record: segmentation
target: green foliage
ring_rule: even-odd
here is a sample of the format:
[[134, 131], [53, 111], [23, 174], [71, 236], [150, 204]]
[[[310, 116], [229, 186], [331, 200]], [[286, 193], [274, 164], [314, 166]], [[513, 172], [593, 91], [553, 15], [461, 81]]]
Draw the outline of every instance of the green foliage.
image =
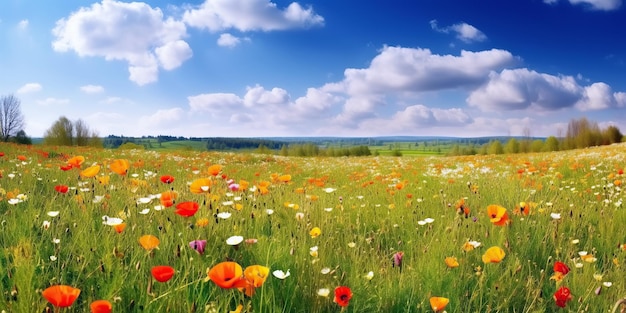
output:
[[504, 147], [503, 149], [502, 144], [499, 140], [495, 140], [490, 143], [488, 151], [489, 154], [503, 154], [504, 152]]
[[126, 142], [118, 147], [117, 149], [122, 150], [145, 150], [145, 146], [143, 145], [136, 144], [132, 142]]
[[91, 131], [83, 120], [79, 119], [73, 122], [63, 115], [45, 132], [43, 142], [45, 145], [56, 146], [80, 146], [103, 147], [103, 141], [99, 137], [96, 131]]

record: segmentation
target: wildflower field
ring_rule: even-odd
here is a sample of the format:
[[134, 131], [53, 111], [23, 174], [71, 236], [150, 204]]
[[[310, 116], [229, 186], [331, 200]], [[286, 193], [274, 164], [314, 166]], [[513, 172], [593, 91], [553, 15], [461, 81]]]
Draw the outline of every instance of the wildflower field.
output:
[[0, 144], [0, 311], [10, 312], [444, 312], [611, 312], [626, 295], [626, 217], [623, 189], [626, 148], [625, 144], [552, 153], [458, 157], [405, 157], [299, 158], [233, 153], [128, 151]]

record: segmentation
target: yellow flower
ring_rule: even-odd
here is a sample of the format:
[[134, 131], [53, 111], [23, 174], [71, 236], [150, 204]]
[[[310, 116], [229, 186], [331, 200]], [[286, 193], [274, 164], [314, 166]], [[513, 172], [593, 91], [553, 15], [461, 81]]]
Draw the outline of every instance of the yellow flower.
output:
[[489, 248], [482, 257], [483, 262], [486, 263], [498, 263], [504, 258], [506, 254], [505, 254], [504, 250], [499, 247], [495, 246]]
[[445, 260], [445, 264], [450, 268], [454, 268], [459, 266], [459, 264], [456, 258], [454, 257], [446, 257]]
[[315, 238], [321, 235], [321, 229], [318, 227], [314, 227], [309, 233], [312, 238]]

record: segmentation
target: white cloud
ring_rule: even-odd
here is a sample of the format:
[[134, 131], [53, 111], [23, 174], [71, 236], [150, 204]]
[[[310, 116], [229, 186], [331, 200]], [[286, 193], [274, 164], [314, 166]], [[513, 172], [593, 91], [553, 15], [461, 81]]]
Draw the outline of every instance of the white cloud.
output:
[[582, 93], [582, 89], [572, 76], [557, 76], [540, 73], [523, 68], [510, 70], [506, 69], [499, 73], [493, 72], [489, 75], [489, 81], [479, 88], [471, 93], [467, 99], [468, 104], [486, 111], [535, 109], [546, 110], [555, 110], [573, 106], [579, 99]]
[[103, 87], [99, 85], [93, 85], [89, 84], [91, 85], [85, 85], [80, 87], [81, 91], [88, 94], [93, 94], [100, 93], [104, 92], [104, 87]]
[[622, 0], [569, 0], [570, 3], [575, 5], [580, 4], [585, 5], [595, 10], [601, 10], [606, 11], [615, 10], [621, 7]]
[[581, 99], [576, 103], [576, 107], [581, 111], [600, 110], [615, 107], [622, 107], [626, 106], [626, 93], [622, 92], [613, 93], [612, 88], [604, 82], [598, 82], [585, 87]]
[[243, 104], [243, 99], [236, 95], [231, 93], [210, 93], [206, 94], [202, 94], [194, 96], [189, 96], [188, 100], [191, 111], [203, 111], [219, 113], [221, 110], [230, 108], [235, 107], [241, 107]]
[[139, 117], [139, 124], [142, 128], [149, 127], [156, 127], [167, 128], [173, 123], [178, 121], [182, 118], [184, 114], [184, 110], [180, 108], [176, 107], [177, 108], [165, 109], [157, 110], [154, 114], [146, 116]]
[[260, 105], [262, 106], [273, 105], [286, 104], [290, 101], [290, 97], [286, 90], [276, 87], [269, 91], [264, 89], [262, 86], [257, 85], [254, 87], [248, 87], [245, 95], [243, 99], [245, 107], [251, 107]]
[[278, 8], [276, 4], [268, 0], [205, 0], [203, 4], [195, 8], [186, 11], [183, 16], [183, 21], [189, 25], [197, 28], [206, 29], [212, 32], [222, 31], [228, 29], [235, 29], [241, 31], [268, 31], [307, 27], [323, 25], [325, 19], [321, 16], [316, 14], [311, 7], [305, 8], [295, 2], [291, 3], [287, 8], [283, 9]]
[[70, 100], [68, 99], [62, 99], [50, 97], [49, 98], [45, 98], [47, 99], [37, 101], [38, 104], [45, 106], [64, 105], [70, 103]]
[[16, 93], [21, 94], [36, 92], [42, 90], [42, 86], [38, 83], [28, 83], [24, 85], [17, 90]]
[[232, 48], [236, 46], [240, 43], [241, 43], [241, 39], [228, 33], [224, 33], [222, 34], [221, 34], [217, 41], [217, 43], [219, 46]]
[[155, 49], [155, 52], [158, 58], [160, 65], [166, 70], [172, 70], [179, 67], [184, 61], [192, 57], [192, 51], [188, 43], [182, 40], [178, 40], [169, 42], [162, 46]]
[[442, 28], [438, 26], [437, 20], [431, 20], [430, 23], [432, 29], [438, 32], [444, 33], [448, 33], [452, 32], [456, 33], [456, 37], [461, 40], [467, 43], [484, 41], [488, 38], [484, 33], [475, 27], [469, 24], [463, 22]]
[[130, 80], [140, 85], [147, 84], [158, 80], [159, 61], [163, 69], [170, 70], [179, 66], [186, 60], [191, 57], [192, 53], [187, 43], [181, 40], [186, 34], [186, 28], [184, 24], [171, 18], [165, 18], [160, 8], [152, 8], [148, 4], [141, 2], [126, 3], [113, 0], [104, 0], [100, 3], [95, 3], [88, 7], [84, 7], [73, 13], [68, 17], [58, 20], [52, 32], [55, 37], [52, 45], [55, 51], [61, 52], [74, 51], [80, 56], [103, 57], [107, 60], [123, 60], [129, 63]]
[[[491, 71], [501, 69], [518, 61], [509, 51], [495, 49], [476, 52], [462, 50], [460, 56], [432, 54], [429, 49], [394, 47], [386, 46], [372, 61], [369, 67], [364, 69], [346, 69], [344, 73], [345, 77], [341, 84], [349, 95], [357, 95], [396, 92], [418, 92], [471, 87], [482, 83]], [[334, 90], [338, 89], [335, 85]]]
[[626, 93], [620, 92], [612, 92], [611, 87], [604, 83], [595, 83], [588, 86], [580, 86], [573, 76], [557, 76], [541, 73], [523, 68], [519, 69], [506, 69], [499, 73], [493, 72], [489, 75], [489, 81], [471, 93], [467, 99], [469, 105], [485, 111], [522, 110], [526, 109], [548, 111], [574, 107], [582, 111], [606, 109], [606, 108], [626, 106]]
[[20, 30], [26, 30], [28, 28], [29, 24], [29, 20], [25, 19], [20, 21], [19, 21], [17, 25]]

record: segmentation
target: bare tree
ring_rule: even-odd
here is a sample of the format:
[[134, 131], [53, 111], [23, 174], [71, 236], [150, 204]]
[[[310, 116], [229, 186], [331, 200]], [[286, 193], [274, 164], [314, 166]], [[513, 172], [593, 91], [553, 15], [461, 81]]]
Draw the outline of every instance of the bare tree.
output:
[[2, 141], [7, 142], [9, 138], [13, 136], [18, 132], [23, 129], [25, 124], [23, 115], [21, 111], [21, 102], [18, 98], [11, 94], [9, 95], [0, 97], [0, 134]]

